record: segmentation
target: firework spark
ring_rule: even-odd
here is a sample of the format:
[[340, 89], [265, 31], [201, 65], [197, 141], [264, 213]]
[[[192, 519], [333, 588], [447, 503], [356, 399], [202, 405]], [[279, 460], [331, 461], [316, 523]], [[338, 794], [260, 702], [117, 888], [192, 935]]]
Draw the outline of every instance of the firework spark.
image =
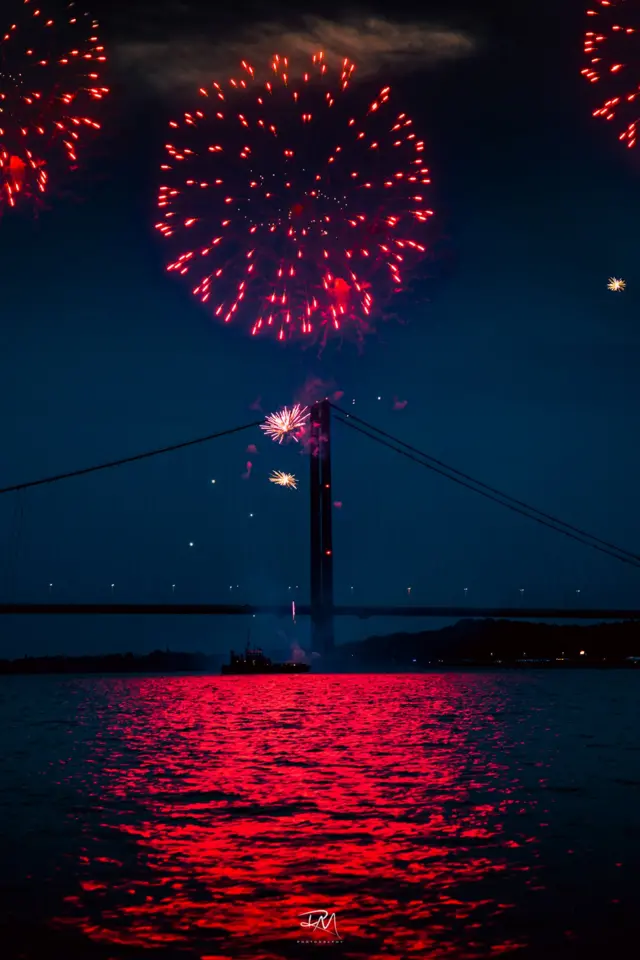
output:
[[98, 36], [98, 24], [87, 15], [77, 11], [73, 2], [63, 4], [59, 18], [54, 19], [31, 0], [9, 0], [2, 8], [2, 16], [7, 16], [8, 27], [4, 33], [0, 30], [0, 213], [4, 207], [15, 207], [19, 199], [36, 200], [49, 189], [51, 177], [61, 175], [64, 169], [76, 169], [79, 145], [85, 135], [101, 128], [93, 116], [96, 102], [107, 96], [108, 88], [100, 85], [100, 76], [106, 57]]
[[281, 444], [285, 438], [290, 437], [298, 443], [300, 432], [304, 430], [304, 426], [310, 415], [308, 408], [295, 403], [291, 409], [285, 406], [282, 410], [267, 416], [265, 423], [260, 426], [267, 436]]
[[620, 291], [624, 291], [626, 287], [626, 282], [622, 279], [611, 277], [608, 282], [607, 287], [610, 291], [616, 292]]
[[585, 33], [584, 52], [587, 57], [587, 66], [580, 71], [591, 84], [601, 84], [604, 99], [600, 98], [592, 115], [611, 122], [619, 130], [618, 139], [632, 149], [637, 143], [638, 125], [640, 121], [640, 89], [638, 70], [637, 46], [640, 33], [640, 11], [637, 3], [631, 3], [626, 0], [595, 0], [591, 9], [587, 10], [590, 26], [595, 27]]
[[355, 65], [346, 58], [338, 70], [330, 70], [322, 53], [316, 53], [302, 76], [290, 75], [287, 58], [276, 55], [265, 74], [244, 61], [238, 78], [200, 90], [201, 106], [172, 122], [158, 203], [162, 217], [155, 227], [176, 248], [167, 269], [191, 280], [193, 294], [225, 323], [242, 318], [254, 335], [270, 331], [281, 341], [302, 333], [305, 337], [352, 329], [359, 336], [368, 331], [372, 317], [405, 285], [405, 275], [425, 254], [425, 230], [433, 211], [426, 208], [429, 172], [424, 163], [424, 145], [407, 114], [390, 105], [391, 89], [385, 85], [372, 100], [350, 84]]
[[270, 481], [275, 484], [284, 487], [288, 487], [293, 489], [297, 489], [297, 481], [294, 475], [280, 471], [274, 470], [269, 478]]

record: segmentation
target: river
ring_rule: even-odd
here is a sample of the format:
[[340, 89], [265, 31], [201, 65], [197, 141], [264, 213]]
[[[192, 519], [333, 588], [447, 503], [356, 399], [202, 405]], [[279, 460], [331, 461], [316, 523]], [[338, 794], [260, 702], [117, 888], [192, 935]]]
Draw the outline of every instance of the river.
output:
[[4, 957], [115, 960], [167, 958], [291, 960], [300, 957], [397, 958], [582, 957], [627, 956], [640, 931], [640, 758], [639, 715], [640, 671], [468, 671], [425, 674], [255, 677], [7, 677], [0, 679], [1, 928]]

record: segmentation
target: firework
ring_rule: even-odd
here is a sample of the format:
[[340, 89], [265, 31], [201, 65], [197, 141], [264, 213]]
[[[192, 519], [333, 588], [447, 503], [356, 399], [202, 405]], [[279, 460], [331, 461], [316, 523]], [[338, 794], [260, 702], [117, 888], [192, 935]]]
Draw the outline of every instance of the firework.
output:
[[1, 8], [4, 23], [0, 28], [0, 207], [14, 207], [20, 198], [36, 199], [48, 190], [51, 177], [77, 165], [79, 147], [86, 134], [100, 128], [93, 116], [96, 103], [108, 93], [108, 89], [100, 84], [100, 75], [106, 58], [98, 37], [96, 22], [76, 9], [74, 3], [64, 3], [55, 17], [33, 0], [8, 0]]
[[281, 444], [286, 437], [291, 437], [298, 443], [298, 434], [304, 430], [304, 426], [310, 415], [308, 408], [296, 404], [290, 409], [285, 406], [280, 412], [268, 415], [261, 428], [267, 436]]
[[268, 479], [275, 484], [284, 487], [288, 487], [293, 489], [297, 489], [297, 481], [294, 475], [280, 471], [274, 470]]
[[581, 72], [589, 82], [601, 85], [599, 101], [592, 115], [612, 122], [618, 131], [618, 139], [631, 149], [636, 145], [638, 122], [640, 118], [640, 76], [638, 72], [636, 49], [640, 35], [640, 10], [637, 4], [623, 0], [595, 0], [592, 8], [587, 11], [590, 29], [586, 32], [584, 48], [588, 64]]
[[374, 97], [352, 85], [354, 64], [347, 60], [332, 70], [318, 52], [300, 75], [290, 75], [287, 58], [275, 56], [264, 76], [243, 60], [239, 77], [201, 89], [199, 107], [172, 122], [159, 197], [161, 220], [155, 226], [171, 244], [172, 258], [167, 270], [183, 275], [212, 316], [226, 323], [240, 321], [254, 335], [269, 333], [283, 341], [297, 335], [321, 337], [351, 329], [361, 337], [392, 295], [403, 288], [405, 276], [425, 253], [427, 222], [432, 214], [425, 197], [430, 179], [423, 157], [424, 145], [406, 112], [392, 105], [390, 86], [376, 87]]
[[624, 291], [626, 287], [626, 282], [622, 279], [612, 277], [609, 280], [607, 286], [608, 289], [615, 292]]

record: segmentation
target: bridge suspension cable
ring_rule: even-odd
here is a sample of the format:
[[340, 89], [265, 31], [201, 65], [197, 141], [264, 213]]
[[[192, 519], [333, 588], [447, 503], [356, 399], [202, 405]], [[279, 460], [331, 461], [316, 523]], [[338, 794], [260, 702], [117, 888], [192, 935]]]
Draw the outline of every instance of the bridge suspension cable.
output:
[[559, 533], [575, 541], [635, 567], [640, 567], [640, 556], [592, 535], [585, 531], [525, 503], [462, 472], [427, 454], [331, 403], [332, 408], [339, 414], [338, 421], [353, 430], [360, 433], [421, 465], [474, 492]]
[[200, 444], [244, 431], [259, 426], [263, 421], [256, 421], [251, 423], [188, 441], [136, 455], [69, 472], [6, 487], [0, 489], [0, 495], [22, 490], [79, 476], [94, 472], [112, 468]]
[[[358, 417], [330, 402], [331, 407], [339, 416], [339, 422], [436, 473], [501, 505], [582, 544], [635, 567], [640, 567], [640, 556], [557, 518], [472, 477]], [[260, 426], [263, 421], [255, 421], [250, 423], [177, 444], [61, 474], [0, 488], [0, 495], [23, 490], [123, 465], [214, 440]]]

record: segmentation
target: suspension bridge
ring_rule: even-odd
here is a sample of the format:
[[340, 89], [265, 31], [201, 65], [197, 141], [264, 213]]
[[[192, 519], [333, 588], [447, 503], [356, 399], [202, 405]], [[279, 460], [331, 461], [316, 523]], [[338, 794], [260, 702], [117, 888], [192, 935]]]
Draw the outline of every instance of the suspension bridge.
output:
[[[296, 605], [296, 615], [311, 617], [313, 649], [327, 653], [334, 647], [334, 621], [336, 617], [501, 618], [513, 619], [610, 621], [640, 619], [640, 609], [622, 609], [504, 606], [487, 607], [463, 605], [429, 606], [411, 604], [395, 605], [334, 604], [334, 573], [331, 422], [335, 417], [343, 424], [403, 456], [509, 509], [527, 517], [571, 539], [629, 565], [640, 567], [640, 556], [601, 539], [477, 480], [347, 412], [325, 399], [312, 405], [310, 423], [309, 487], [310, 603]], [[241, 616], [270, 615], [283, 618], [291, 615], [291, 604], [170, 603], [119, 603], [111, 601], [103, 603], [0, 603], [0, 615], [202, 615]], [[0, 489], [0, 496], [108, 469], [204, 443], [259, 426], [255, 422], [204, 437], [119, 460]]]

